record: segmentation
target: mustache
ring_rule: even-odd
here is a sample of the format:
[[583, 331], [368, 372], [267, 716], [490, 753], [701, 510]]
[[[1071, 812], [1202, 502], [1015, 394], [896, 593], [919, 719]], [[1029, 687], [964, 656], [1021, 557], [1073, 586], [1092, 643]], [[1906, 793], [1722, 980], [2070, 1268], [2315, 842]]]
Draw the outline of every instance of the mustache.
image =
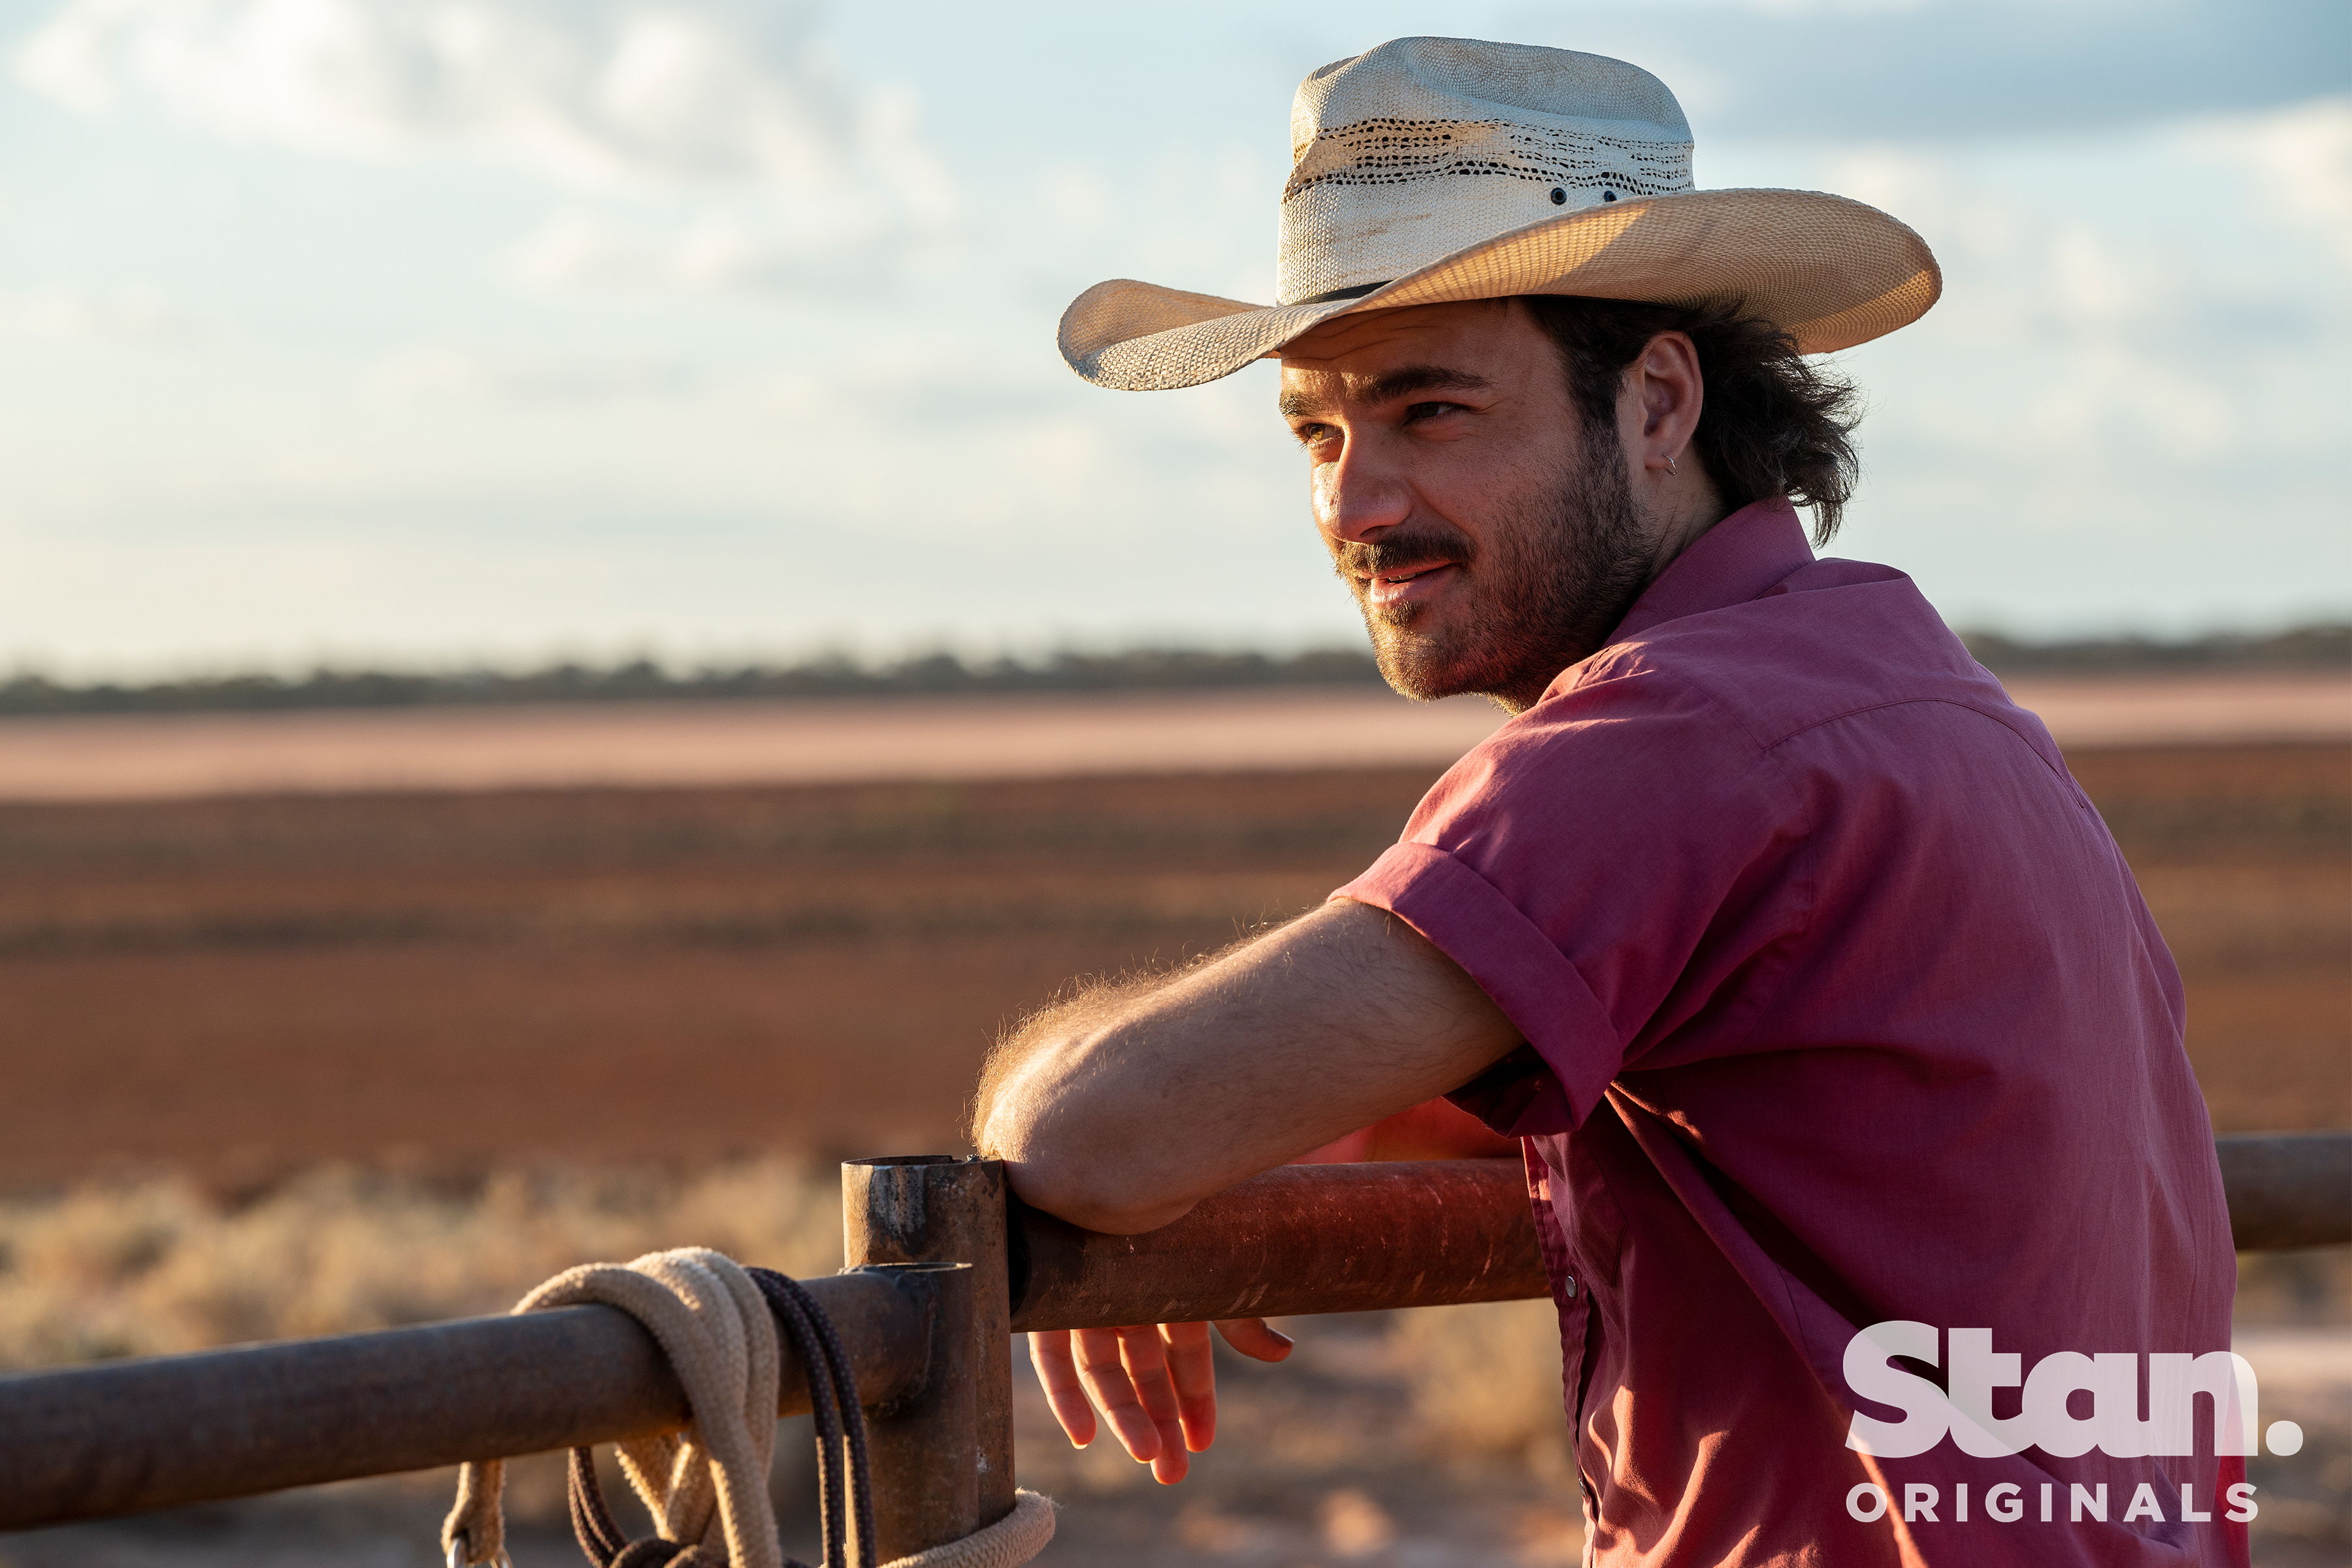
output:
[[1410, 568], [1424, 568], [1445, 564], [1468, 565], [1476, 552], [1468, 539], [1454, 529], [1427, 528], [1393, 531], [1370, 542], [1346, 541], [1331, 546], [1335, 565], [1342, 576], [1360, 578], [1377, 576]]

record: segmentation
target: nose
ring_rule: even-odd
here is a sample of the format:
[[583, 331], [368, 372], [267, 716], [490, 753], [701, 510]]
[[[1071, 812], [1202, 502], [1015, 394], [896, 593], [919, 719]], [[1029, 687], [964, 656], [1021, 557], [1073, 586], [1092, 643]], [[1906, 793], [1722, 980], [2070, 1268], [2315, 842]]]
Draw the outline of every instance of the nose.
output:
[[1319, 530], [1334, 541], [1362, 543], [1403, 522], [1412, 512], [1412, 492], [1392, 463], [1385, 460], [1377, 439], [1366, 440], [1351, 431], [1338, 458], [1317, 466], [1313, 471], [1315, 513]]

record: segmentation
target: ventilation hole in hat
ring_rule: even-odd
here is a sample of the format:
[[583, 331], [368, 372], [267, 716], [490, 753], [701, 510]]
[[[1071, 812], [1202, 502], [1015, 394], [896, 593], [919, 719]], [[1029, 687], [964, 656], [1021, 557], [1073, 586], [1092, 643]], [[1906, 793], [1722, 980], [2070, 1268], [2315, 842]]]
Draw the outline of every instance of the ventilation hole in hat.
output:
[[1601, 201], [1606, 202], [1615, 202], [1618, 198], [1612, 190], [1604, 189], [1601, 194]]
[[1568, 199], [1567, 193], [1564, 188], [1555, 186], [1550, 193], [1550, 200], [1555, 205], [1565, 205]]

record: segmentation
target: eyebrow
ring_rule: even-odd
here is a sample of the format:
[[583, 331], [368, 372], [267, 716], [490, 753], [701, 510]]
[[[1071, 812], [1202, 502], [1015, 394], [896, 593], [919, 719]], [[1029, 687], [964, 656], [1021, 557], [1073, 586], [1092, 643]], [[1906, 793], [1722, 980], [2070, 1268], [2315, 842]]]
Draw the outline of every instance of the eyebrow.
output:
[[[1475, 391], [1490, 389], [1492, 383], [1474, 374], [1432, 363], [1407, 365], [1349, 388], [1349, 401], [1375, 405], [1386, 403], [1421, 391]], [[1320, 398], [1303, 392], [1283, 393], [1277, 403], [1278, 411], [1286, 418], [1301, 417], [1323, 411], [1327, 404]]]

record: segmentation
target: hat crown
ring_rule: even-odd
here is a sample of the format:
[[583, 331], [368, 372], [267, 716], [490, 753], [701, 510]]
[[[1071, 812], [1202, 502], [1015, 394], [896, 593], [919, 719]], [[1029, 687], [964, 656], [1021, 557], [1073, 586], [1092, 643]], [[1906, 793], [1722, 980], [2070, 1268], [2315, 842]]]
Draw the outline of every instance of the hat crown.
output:
[[1531, 116], [1619, 137], [1633, 134], [1688, 149], [1691, 132], [1679, 102], [1663, 81], [1643, 68], [1607, 57], [1545, 47], [1433, 37], [1391, 39], [1364, 53], [1326, 65], [1304, 78], [1294, 99], [1291, 124], [1294, 160], [1321, 131], [1375, 117], [1444, 118], [1464, 112]]
[[1438, 37], [1396, 39], [1311, 73], [1298, 88], [1292, 112], [1293, 171], [1283, 197], [1277, 296], [1285, 304], [1333, 297], [1396, 279], [1469, 244], [1595, 205], [1691, 190], [1691, 141], [1686, 119], [1671, 91], [1651, 73], [1611, 58], [1541, 47]]

